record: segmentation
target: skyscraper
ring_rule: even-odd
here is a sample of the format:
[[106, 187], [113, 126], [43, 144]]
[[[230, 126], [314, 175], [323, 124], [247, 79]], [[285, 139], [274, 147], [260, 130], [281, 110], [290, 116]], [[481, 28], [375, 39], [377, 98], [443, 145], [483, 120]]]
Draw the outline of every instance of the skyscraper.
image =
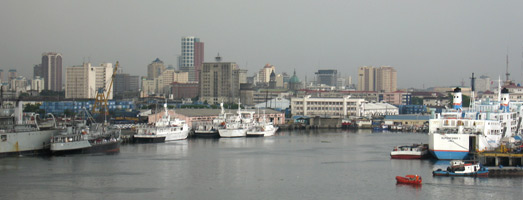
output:
[[186, 37], [182, 37], [181, 58], [179, 62], [181, 72], [189, 72], [189, 81], [199, 81], [199, 72], [202, 66], [204, 58], [204, 43], [199, 41], [201, 40], [193, 36]]
[[358, 84], [357, 89], [360, 91], [367, 91], [390, 92], [395, 92], [397, 89], [397, 73], [395, 69], [389, 66], [384, 66], [377, 68], [370, 66], [366, 66], [358, 68]]
[[389, 66], [382, 66], [375, 71], [377, 71], [376, 78], [376, 91], [381, 92], [395, 92], [397, 89], [397, 73], [395, 69]]
[[41, 64], [36, 64], [33, 68], [33, 78], [36, 78], [37, 76], [39, 77], [43, 77], [42, 74], [42, 69]]
[[363, 66], [365, 67], [360, 67], [358, 70], [358, 81], [357, 90], [362, 91], [374, 91], [376, 90], [375, 85], [375, 68], [371, 66]]
[[149, 80], [153, 80], [154, 78], [158, 78], [166, 69], [166, 68], [163, 61], [162, 61], [158, 58], [157, 58], [150, 64], [149, 64], [147, 68], [148, 72], [147, 77]]
[[48, 90], [57, 91], [61, 91], [62, 89], [62, 55], [59, 53], [50, 52], [48, 53], [43, 53], [42, 56], [41, 71], [41, 75], [44, 79], [44, 89]]
[[324, 84], [330, 86], [337, 86], [337, 70], [317, 70], [319, 71], [315, 73], [317, 77], [317, 84]]
[[245, 76], [246, 70], [242, 70], [238, 68], [237, 64], [233, 62], [218, 62], [208, 62], [204, 63], [201, 70], [199, 86], [200, 90], [200, 101], [206, 101], [210, 104], [214, 104], [222, 102], [229, 103], [237, 103], [240, 96], [240, 84], [247, 82], [241, 78]]
[[[104, 63], [99, 66], [92, 66], [91, 63], [85, 63], [80, 66], [66, 67], [66, 75], [65, 98], [95, 98], [99, 88], [103, 88], [104, 92], [108, 91], [113, 72], [113, 67], [112, 63]], [[106, 99], [113, 99], [113, 94], [114, 90], [111, 90]]]
[[17, 76], [17, 70], [15, 69], [10, 69], [8, 72], [8, 82], [10, 85], [12, 80], [17, 78], [18, 74]]

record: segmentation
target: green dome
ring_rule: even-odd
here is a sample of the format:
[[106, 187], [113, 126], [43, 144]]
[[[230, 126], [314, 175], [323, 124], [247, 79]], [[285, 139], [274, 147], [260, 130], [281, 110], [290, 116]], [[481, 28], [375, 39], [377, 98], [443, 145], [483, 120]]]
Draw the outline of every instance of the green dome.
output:
[[300, 83], [300, 82], [299, 78], [295, 75], [293, 75], [289, 80], [290, 83]]
[[289, 79], [289, 83], [292, 83], [290, 84], [295, 83], [300, 83], [300, 81], [298, 77], [296, 75], [296, 70], [294, 70], [293, 76]]

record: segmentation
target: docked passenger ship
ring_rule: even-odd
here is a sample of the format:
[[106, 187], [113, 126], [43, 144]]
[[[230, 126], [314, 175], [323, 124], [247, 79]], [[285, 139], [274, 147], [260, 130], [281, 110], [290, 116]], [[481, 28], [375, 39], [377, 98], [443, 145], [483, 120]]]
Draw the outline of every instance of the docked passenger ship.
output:
[[171, 118], [167, 108], [167, 104], [164, 104], [164, 108], [165, 112], [164, 116], [157, 121], [152, 124], [145, 125], [136, 127], [136, 133], [133, 139], [135, 143], [156, 143], [161, 142], [178, 140], [182, 140], [187, 138], [190, 130], [189, 126], [187, 125], [185, 121], [177, 118]]
[[511, 112], [509, 108], [509, 97], [508, 90], [504, 88], [500, 93], [501, 99], [499, 105], [489, 103], [473, 102], [473, 108], [467, 110], [462, 108], [461, 103], [461, 92], [460, 88], [455, 88], [454, 93], [453, 102], [454, 106], [453, 110], [443, 112], [439, 115], [429, 121], [429, 150], [436, 158], [448, 160], [459, 159], [467, 159], [471, 152], [484, 151], [490, 151], [500, 146], [502, 139], [511, 137], [516, 133], [520, 131], [520, 126], [517, 121], [521, 122], [521, 115], [516, 112]]

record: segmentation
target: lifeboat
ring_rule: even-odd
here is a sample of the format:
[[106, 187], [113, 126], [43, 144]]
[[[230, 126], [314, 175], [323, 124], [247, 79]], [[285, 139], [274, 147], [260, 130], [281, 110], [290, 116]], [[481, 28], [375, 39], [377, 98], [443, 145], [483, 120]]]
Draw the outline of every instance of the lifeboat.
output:
[[421, 185], [422, 183], [422, 178], [420, 176], [416, 175], [406, 175], [405, 177], [401, 176], [396, 176], [397, 183], [400, 184], [406, 184]]

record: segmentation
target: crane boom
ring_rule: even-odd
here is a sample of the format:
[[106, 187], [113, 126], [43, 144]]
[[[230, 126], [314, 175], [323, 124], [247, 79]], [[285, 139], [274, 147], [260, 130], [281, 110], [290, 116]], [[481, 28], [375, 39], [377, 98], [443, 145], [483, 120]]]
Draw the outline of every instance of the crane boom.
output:
[[[106, 115], [107, 115], [109, 110], [108, 109], [108, 100], [117, 71], [118, 65], [119, 67], [119, 62], [117, 61], [113, 70], [113, 74], [112, 74], [110, 83], [108, 86], [108, 90], [107, 90], [104, 95], [104, 88], [99, 88], [97, 94], [94, 105], [93, 106], [92, 112], [95, 113], [101, 113], [101, 110], [104, 109], [105, 116]], [[98, 109], [97, 111], [97, 107], [100, 107], [99, 111]]]

